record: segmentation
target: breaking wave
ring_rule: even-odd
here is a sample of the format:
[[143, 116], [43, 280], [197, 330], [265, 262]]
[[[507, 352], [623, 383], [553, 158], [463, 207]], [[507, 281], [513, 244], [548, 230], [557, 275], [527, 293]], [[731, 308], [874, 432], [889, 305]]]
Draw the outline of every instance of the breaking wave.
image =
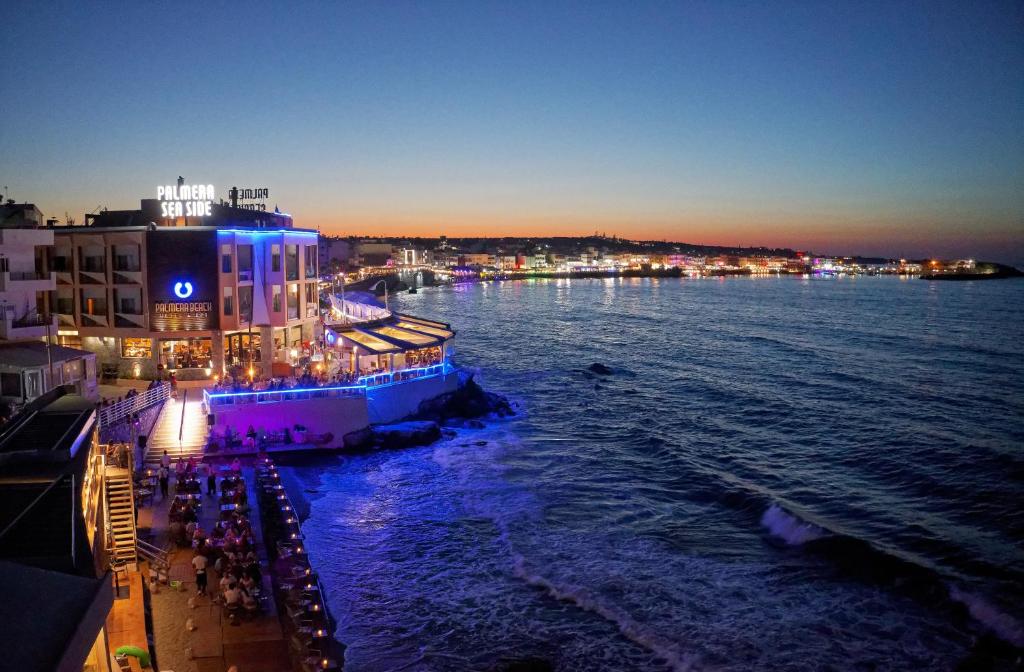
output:
[[530, 585], [544, 590], [552, 597], [558, 600], [569, 602], [581, 609], [595, 614], [614, 624], [623, 636], [666, 661], [671, 669], [677, 672], [690, 672], [697, 669], [695, 665], [695, 657], [684, 652], [679, 645], [649, 631], [625, 611], [602, 600], [591, 591], [581, 586], [567, 585], [559, 585], [538, 574], [530, 572], [526, 567], [526, 560], [520, 555], [513, 552], [513, 569], [514, 575]]
[[776, 504], [772, 504], [764, 513], [761, 519], [761, 524], [769, 530], [771, 534], [784, 540], [787, 544], [797, 546], [824, 537], [827, 533], [821, 528], [811, 523], [806, 522], [786, 511]]
[[984, 625], [1001, 639], [1019, 648], [1024, 648], [1024, 625], [986, 600], [978, 596], [962, 590], [954, 586], [950, 588], [949, 593], [951, 599], [965, 606], [972, 618]]

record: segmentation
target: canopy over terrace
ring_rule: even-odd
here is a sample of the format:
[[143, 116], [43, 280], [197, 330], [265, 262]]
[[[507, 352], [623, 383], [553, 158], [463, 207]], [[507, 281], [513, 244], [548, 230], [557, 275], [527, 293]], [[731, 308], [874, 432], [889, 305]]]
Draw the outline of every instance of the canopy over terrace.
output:
[[399, 314], [395, 314], [384, 320], [352, 325], [337, 332], [338, 343], [343, 349], [351, 351], [349, 371], [357, 374], [400, 370], [405, 368], [427, 366], [445, 361], [447, 352], [447, 342], [454, 337], [454, 332], [448, 324], [421, 319]]

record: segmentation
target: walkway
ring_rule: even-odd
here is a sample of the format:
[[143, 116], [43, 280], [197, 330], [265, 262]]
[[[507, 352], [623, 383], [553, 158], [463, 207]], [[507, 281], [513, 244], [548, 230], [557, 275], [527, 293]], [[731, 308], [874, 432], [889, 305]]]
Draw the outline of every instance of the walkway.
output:
[[[174, 549], [171, 553], [170, 580], [184, 583], [181, 592], [162, 584], [157, 592], [150, 590], [155, 654], [160, 668], [180, 672], [225, 672], [232, 664], [245, 672], [278, 672], [293, 669], [282, 631], [270, 581], [270, 572], [260, 524], [255, 472], [251, 467], [245, 467], [242, 472], [246, 482], [249, 502], [252, 507], [249, 517], [255, 537], [263, 578], [263, 592], [269, 598], [262, 612], [253, 619], [242, 615], [234, 624], [209, 597], [196, 597], [196, 586], [191, 565], [192, 549]], [[155, 504], [140, 511], [139, 527], [148, 526], [152, 542], [161, 547], [168, 546], [169, 538], [167, 513], [174, 494], [164, 500], [156, 499]], [[204, 494], [200, 522], [204, 530], [210, 531], [220, 516], [216, 496]], [[215, 594], [220, 577], [211, 565], [208, 570], [210, 595]], [[186, 625], [189, 618], [196, 629], [189, 631]]]
[[148, 440], [145, 461], [146, 467], [154, 469], [158, 468], [163, 451], [167, 451], [172, 460], [172, 472], [174, 463], [180, 456], [186, 460], [190, 457], [195, 457], [197, 463], [203, 456], [208, 430], [206, 416], [202, 406], [203, 391], [199, 389], [179, 390], [178, 399], [168, 399]]

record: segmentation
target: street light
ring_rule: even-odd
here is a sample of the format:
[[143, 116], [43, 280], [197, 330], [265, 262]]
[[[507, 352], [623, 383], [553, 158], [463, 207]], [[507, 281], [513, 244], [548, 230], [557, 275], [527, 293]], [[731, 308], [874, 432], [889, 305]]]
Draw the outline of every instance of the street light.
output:
[[375, 290], [377, 286], [383, 283], [384, 287], [385, 310], [389, 312], [388, 303], [388, 290], [385, 278], [373, 284], [369, 289], [371, 292]]

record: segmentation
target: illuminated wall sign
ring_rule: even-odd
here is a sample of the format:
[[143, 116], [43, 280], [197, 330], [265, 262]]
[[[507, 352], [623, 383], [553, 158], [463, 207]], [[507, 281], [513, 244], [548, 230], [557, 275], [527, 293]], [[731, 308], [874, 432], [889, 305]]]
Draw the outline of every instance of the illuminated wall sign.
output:
[[194, 230], [200, 227], [158, 227], [146, 233], [147, 279], [151, 332], [188, 332], [217, 330], [219, 326], [220, 305], [217, 300], [219, 291], [219, 276], [217, 232], [213, 230]]
[[157, 187], [157, 199], [161, 205], [161, 213], [163, 218], [192, 217], [203, 217], [212, 215], [212, 207], [215, 191], [213, 185], [186, 185], [163, 185]]
[[177, 297], [182, 299], [189, 298], [193, 292], [193, 287], [191, 282], [176, 282], [174, 288], [174, 292]]
[[234, 207], [245, 209], [260, 211], [266, 211], [266, 201], [269, 197], [269, 189], [264, 187], [258, 188], [243, 188], [233, 187], [229, 192], [229, 200]]

